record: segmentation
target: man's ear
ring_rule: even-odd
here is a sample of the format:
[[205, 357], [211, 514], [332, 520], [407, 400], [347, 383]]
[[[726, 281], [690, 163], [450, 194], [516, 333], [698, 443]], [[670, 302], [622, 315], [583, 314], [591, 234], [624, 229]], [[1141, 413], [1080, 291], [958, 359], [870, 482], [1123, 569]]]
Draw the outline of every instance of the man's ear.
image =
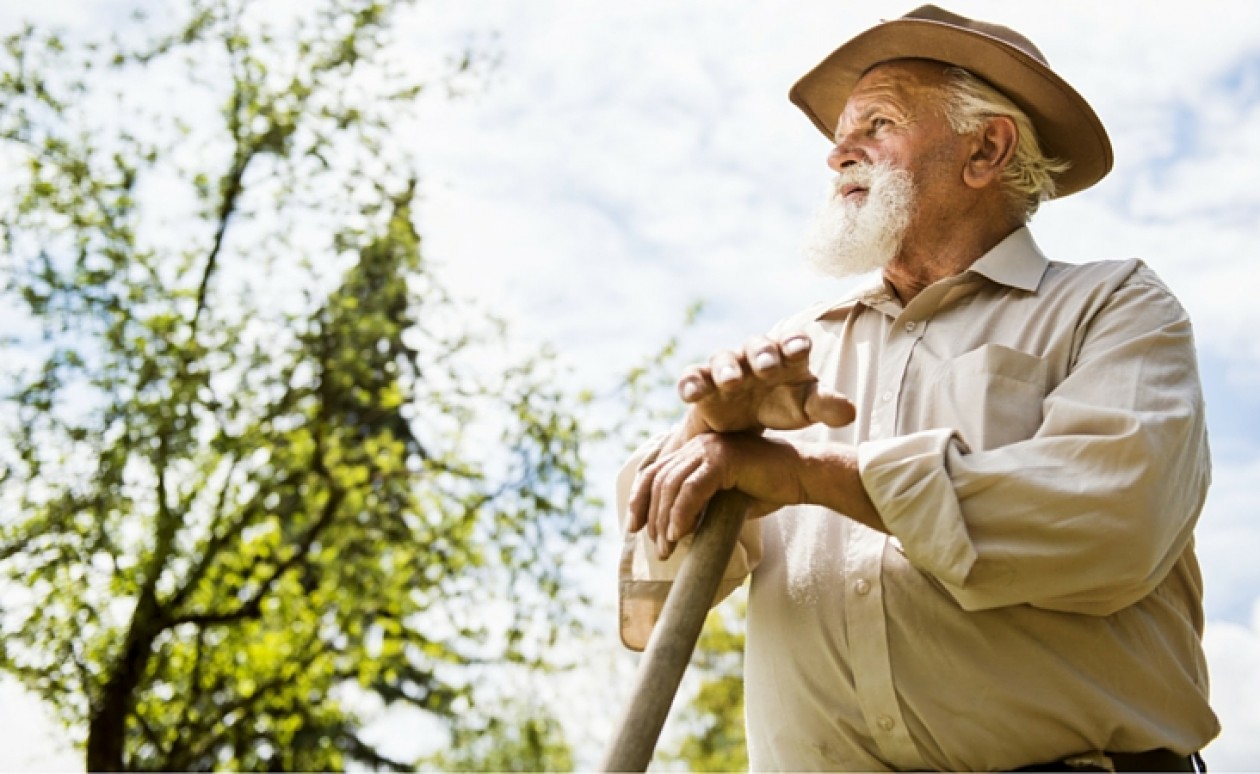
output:
[[994, 116], [987, 119], [975, 134], [971, 155], [968, 159], [963, 171], [964, 183], [973, 188], [980, 189], [1000, 180], [1001, 173], [1013, 157], [1018, 139], [1018, 130], [1013, 120], [1006, 116]]

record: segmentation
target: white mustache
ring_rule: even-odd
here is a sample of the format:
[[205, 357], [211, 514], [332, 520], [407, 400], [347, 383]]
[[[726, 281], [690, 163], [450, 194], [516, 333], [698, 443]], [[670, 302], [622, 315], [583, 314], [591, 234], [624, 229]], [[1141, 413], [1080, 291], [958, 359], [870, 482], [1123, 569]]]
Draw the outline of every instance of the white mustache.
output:
[[831, 182], [833, 198], [840, 196], [843, 186], [853, 185], [869, 189], [876, 178], [877, 167], [873, 162], [857, 162], [850, 166], [842, 168], [840, 172], [836, 173]]

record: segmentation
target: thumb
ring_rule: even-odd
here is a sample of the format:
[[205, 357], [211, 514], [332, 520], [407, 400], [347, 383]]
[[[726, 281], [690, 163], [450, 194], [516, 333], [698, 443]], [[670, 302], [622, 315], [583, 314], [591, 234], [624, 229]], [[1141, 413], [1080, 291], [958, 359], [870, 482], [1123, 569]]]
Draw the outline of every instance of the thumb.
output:
[[804, 411], [807, 419], [812, 423], [821, 423], [834, 428], [844, 427], [854, 421], [856, 414], [856, 410], [853, 404], [843, 394], [826, 389], [815, 383], [807, 395], [804, 405]]

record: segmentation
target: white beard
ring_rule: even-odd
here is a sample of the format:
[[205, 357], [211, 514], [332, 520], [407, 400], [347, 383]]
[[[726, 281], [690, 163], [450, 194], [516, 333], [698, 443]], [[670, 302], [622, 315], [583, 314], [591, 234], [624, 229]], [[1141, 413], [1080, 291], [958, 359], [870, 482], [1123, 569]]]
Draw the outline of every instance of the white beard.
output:
[[[806, 230], [802, 251], [809, 265], [821, 273], [842, 278], [884, 268], [893, 260], [899, 249], [910, 219], [915, 197], [914, 185], [909, 173], [884, 164], [876, 165], [866, 162], [847, 168], [834, 178], [830, 195]], [[842, 186], [852, 183], [868, 189], [865, 200], [859, 203], [846, 200], [840, 194]]]

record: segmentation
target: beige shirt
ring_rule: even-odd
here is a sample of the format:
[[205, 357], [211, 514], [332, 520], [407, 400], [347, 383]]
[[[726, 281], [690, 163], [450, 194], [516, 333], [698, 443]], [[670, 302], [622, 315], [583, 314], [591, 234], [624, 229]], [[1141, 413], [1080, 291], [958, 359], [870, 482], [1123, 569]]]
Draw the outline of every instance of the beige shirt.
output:
[[[1005, 769], [1097, 751], [1198, 750], [1217, 734], [1202, 647], [1201, 578], [1191, 538], [1211, 476], [1203, 403], [1188, 315], [1154, 273], [1137, 260], [1073, 265], [1047, 261], [1026, 230], [1020, 228], [961, 275], [935, 283], [903, 307], [882, 281], [836, 305], [812, 309], [780, 325], [779, 332], [803, 330], [813, 338], [811, 369], [858, 406], [856, 423], [838, 431], [819, 426], [781, 436], [804, 442], [830, 439], [857, 445], [862, 481], [892, 535], [885, 536], [821, 506], [790, 506], [747, 526], [728, 573], [727, 591], [750, 571], [745, 678], [749, 754], [753, 770]], [[661, 564], [642, 535], [629, 537], [622, 565], [622, 634], [628, 646], [642, 647], [682, 553]], [[629, 462], [620, 479], [621, 503], [648, 448]]]

